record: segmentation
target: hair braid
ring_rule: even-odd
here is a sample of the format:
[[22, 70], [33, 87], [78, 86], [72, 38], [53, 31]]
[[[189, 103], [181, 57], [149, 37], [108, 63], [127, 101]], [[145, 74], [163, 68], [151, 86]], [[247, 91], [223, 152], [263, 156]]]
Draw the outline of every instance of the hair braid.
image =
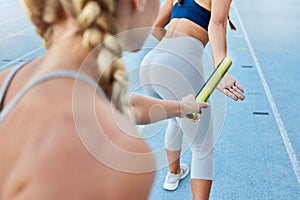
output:
[[61, 1], [45, 0], [22, 0], [23, 3], [27, 9], [30, 18], [33, 24], [35, 25], [36, 31], [43, 39], [44, 46], [47, 48], [51, 46], [52, 40], [52, 25], [58, 20], [64, 17], [64, 14], [62, 6], [60, 2]]
[[116, 107], [120, 112], [128, 114], [128, 104], [127, 89], [128, 79], [124, 64], [121, 59], [122, 50], [119, 44], [113, 36], [118, 33], [116, 23], [115, 25], [113, 17], [115, 0], [92, 1], [94, 0], [81, 0], [79, 1], [73, 1], [76, 10], [78, 23], [83, 35], [83, 45], [87, 48], [91, 50], [93, 49], [101, 43], [103, 48], [100, 48], [97, 60], [99, 70], [101, 77], [99, 82], [101, 86]]
[[122, 50], [118, 42], [112, 36], [118, 33], [117, 25], [114, 22], [114, 16], [116, 0], [22, 0], [29, 13], [30, 18], [35, 26], [37, 32], [43, 39], [44, 44], [46, 48], [50, 47], [52, 43], [53, 24], [67, 15], [67, 13], [71, 14], [77, 20], [79, 27], [79, 34], [82, 34], [82, 41], [84, 46], [90, 51], [103, 42], [102, 48], [99, 48], [99, 52], [97, 60], [98, 69], [101, 75], [99, 83], [116, 108], [123, 113], [128, 114], [128, 106], [127, 87], [128, 79], [124, 64], [121, 59]]

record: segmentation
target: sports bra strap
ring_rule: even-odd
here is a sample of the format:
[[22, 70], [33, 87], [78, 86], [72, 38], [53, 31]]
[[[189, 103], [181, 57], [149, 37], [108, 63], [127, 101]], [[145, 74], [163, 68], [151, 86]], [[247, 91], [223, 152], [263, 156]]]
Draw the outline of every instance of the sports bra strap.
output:
[[[69, 70], [59, 70], [61, 71], [57, 71], [47, 74], [43, 75], [33, 80], [28, 83], [10, 100], [6, 106], [1, 108], [0, 111], [0, 123], [2, 123], [9, 113], [16, 105], [28, 91], [37, 85], [43, 82], [51, 79], [60, 78], [73, 78], [82, 81], [86, 83], [97, 91], [98, 94], [102, 97], [108, 102], [110, 102], [110, 101], [103, 91], [98, 85], [96, 82], [86, 75], [83, 74], [75, 71]], [[4, 82], [2, 89], [1, 88], [0, 99], [1, 103], [3, 103], [3, 99], [5, 96], [5, 94], [10, 83], [12, 79], [18, 70], [22, 68], [22, 66], [14, 69], [9, 75]]]
[[17, 72], [25, 66], [25, 64], [23, 65], [19, 65], [12, 69], [12, 70], [8, 75], [3, 82], [2, 87], [0, 91], [0, 113], [3, 107], [3, 104], [6, 93], [9, 86]]

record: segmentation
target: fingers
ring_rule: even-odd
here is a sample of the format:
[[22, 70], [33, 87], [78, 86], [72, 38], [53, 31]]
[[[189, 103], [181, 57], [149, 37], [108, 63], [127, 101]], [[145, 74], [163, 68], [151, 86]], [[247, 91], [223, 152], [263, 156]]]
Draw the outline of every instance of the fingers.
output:
[[195, 122], [200, 121], [200, 118], [197, 114], [196, 118], [192, 119], [187, 117], [184, 118], [194, 123], [197, 123]]
[[244, 100], [245, 98], [244, 93], [241, 91], [234, 88], [225, 88], [224, 90], [223, 88], [223, 93], [227, 96], [231, 98], [236, 101], [240, 100]]
[[206, 108], [210, 106], [209, 103], [204, 102], [200, 102], [198, 103], [199, 109], [204, 108]]
[[237, 82], [236, 78], [230, 75], [231, 74], [226, 74], [222, 80], [223, 86], [220, 88], [223, 93], [227, 96], [231, 98], [236, 101], [239, 100], [243, 100], [245, 99], [244, 90], [241, 85]]
[[236, 101], [238, 100], [238, 97], [232, 93], [229, 89], [225, 88], [223, 91], [225, 95], [231, 98]]
[[237, 81], [234, 83], [234, 84], [233, 88], [236, 94], [236, 95], [240, 100], [244, 100], [245, 99], [244, 90], [242, 87], [242, 85], [241, 87]]
[[206, 108], [210, 106], [210, 104], [205, 102], [198, 102], [199, 108], [198, 114], [199, 113], [198, 115], [197, 115], [195, 119], [193, 120], [199, 121], [200, 119], [200, 117], [199, 114], [201, 115], [203, 114], [201, 109], [204, 108]]
[[240, 86], [238, 82], [235, 82], [235, 86], [243, 93], [244, 93], [244, 88], [243, 90], [242, 86]]
[[[193, 104], [185, 104], [186, 106], [186, 111], [181, 112], [184, 114], [183, 117], [188, 119], [194, 122], [199, 121], [200, 119], [200, 118], [197, 114], [195, 118], [194, 118], [193, 114], [190, 113], [199, 113], [201, 116], [202, 112], [201, 109], [204, 108], [206, 108], [210, 106], [209, 103], [203, 102], [196, 102], [194, 95], [192, 95], [193, 99]], [[196, 108], [195, 106], [196, 104]], [[186, 114], [187, 113], [189, 114]]]
[[238, 99], [243, 100], [244, 100], [245, 96], [244, 95], [244, 91], [240, 89], [240, 88], [236, 86], [233, 86], [228, 90], [235, 95]]
[[230, 76], [227, 77], [229, 77], [225, 85], [224, 85], [222, 90], [225, 95], [231, 98], [236, 101], [239, 100], [243, 100], [245, 99], [244, 90], [240, 84], [237, 81], [234, 77]]

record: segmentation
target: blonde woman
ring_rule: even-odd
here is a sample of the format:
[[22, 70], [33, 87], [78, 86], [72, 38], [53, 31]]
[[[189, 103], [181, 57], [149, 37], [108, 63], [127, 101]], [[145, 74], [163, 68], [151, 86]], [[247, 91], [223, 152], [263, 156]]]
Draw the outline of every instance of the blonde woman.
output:
[[[22, 0], [25, 6], [38, 34], [42, 37], [47, 50], [45, 54], [24, 65], [5, 71], [0, 74], [0, 182], [0, 199], [44, 199], [147, 199], [154, 178], [155, 162], [150, 149], [140, 137], [129, 119], [128, 108], [132, 110], [136, 121], [140, 123], [147, 123], [162, 119], [149, 116], [149, 109], [158, 104], [162, 109], [171, 110], [169, 115], [162, 117], [180, 116], [182, 111], [187, 113], [208, 105], [198, 104], [189, 97], [180, 102], [170, 102], [166, 104], [160, 100], [151, 99], [138, 95], [133, 95], [129, 105], [126, 93], [127, 78], [124, 66], [120, 58], [121, 52], [121, 47], [115, 39], [105, 40], [122, 31], [144, 26], [151, 26], [156, 16], [159, 5], [159, 0], [142, 1], [138, 0]], [[94, 51], [87, 66], [79, 71], [83, 61], [91, 51], [100, 43], [105, 44]], [[129, 36], [125, 40], [142, 43], [146, 35], [139, 38]], [[107, 58], [116, 58], [112, 63], [107, 65]], [[148, 102], [142, 106], [141, 101]]]
[[[196, 94], [204, 83], [202, 57], [204, 48], [209, 40], [212, 53], [213, 63], [215, 68], [227, 54], [226, 41], [226, 27], [231, 0], [166, 0], [160, 11], [154, 26], [153, 34], [157, 39], [161, 39], [160, 43], [149, 53], [145, 57], [141, 65], [140, 76], [141, 74], [141, 81], [145, 86], [145, 90], [151, 95], [166, 100], [177, 100], [189, 93]], [[209, 147], [207, 152], [204, 155], [201, 150], [208, 145], [204, 142], [204, 138], [209, 137], [213, 138], [217, 130], [211, 124], [222, 123], [215, 120], [216, 115], [213, 115], [213, 104], [209, 109], [205, 109], [204, 116], [198, 125], [195, 136], [190, 131], [185, 131], [179, 121], [174, 118], [169, 120], [165, 138], [165, 144], [169, 165], [169, 171], [165, 179], [163, 187], [168, 190], [176, 190], [180, 180], [187, 176], [189, 169], [188, 165], [184, 164], [180, 164], [180, 158], [183, 134], [187, 137], [192, 151], [191, 172], [191, 185], [194, 199], [207, 199], [209, 198], [213, 175], [214, 153], [213, 146]], [[243, 89], [235, 78], [227, 73], [221, 82], [218, 87], [219, 90], [234, 100], [242, 100], [245, 98]], [[168, 25], [167, 30], [163, 29]]]

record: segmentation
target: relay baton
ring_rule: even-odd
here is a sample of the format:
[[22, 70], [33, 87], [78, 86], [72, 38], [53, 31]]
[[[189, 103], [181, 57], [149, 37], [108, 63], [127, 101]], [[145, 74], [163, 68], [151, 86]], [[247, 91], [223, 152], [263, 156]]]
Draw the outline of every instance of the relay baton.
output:
[[[206, 102], [216, 87], [223, 77], [230, 67], [232, 63], [232, 60], [226, 57], [219, 63], [219, 64], [207, 81], [203, 86], [198, 94], [197, 93], [196, 100], [198, 102]], [[188, 114], [185, 116], [190, 119], [195, 119], [198, 113], [198, 112], [194, 113]]]

